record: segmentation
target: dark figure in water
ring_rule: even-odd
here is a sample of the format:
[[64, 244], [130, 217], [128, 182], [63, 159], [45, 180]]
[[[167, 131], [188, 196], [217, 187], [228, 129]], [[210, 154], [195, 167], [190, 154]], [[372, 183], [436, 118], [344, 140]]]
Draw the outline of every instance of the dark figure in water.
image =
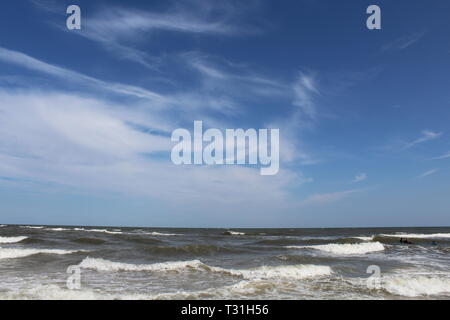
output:
[[411, 244], [413, 243], [409, 241], [405, 238], [406, 239], [400, 238], [400, 243], [407, 244]]
[[432, 241], [431, 245], [432, 244], [433, 245], [437, 245], [437, 242], [436, 241]]

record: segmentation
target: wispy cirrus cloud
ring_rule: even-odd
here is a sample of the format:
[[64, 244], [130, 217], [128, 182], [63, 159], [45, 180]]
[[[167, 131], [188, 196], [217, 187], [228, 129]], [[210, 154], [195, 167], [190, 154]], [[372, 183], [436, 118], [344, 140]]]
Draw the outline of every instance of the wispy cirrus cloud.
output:
[[419, 32], [409, 35], [398, 38], [382, 46], [381, 50], [382, 52], [393, 51], [400, 51], [405, 49], [411, 46], [423, 38], [426, 33], [426, 31], [421, 31], [423, 32]]
[[[146, 108], [169, 111], [171, 109], [176, 109], [184, 111], [188, 111], [193, 115], [203, 114], [204, 118], [208, 117], [204, 115], [204, 111], [211, 110], [224, 114], [231, 114], [237, 111], [237, 103], [232, 95], [218, 94], [218, 91], [208, 92], [194, 89], [189, 92], [181, 92], [173, 91], [169, 93], [162, 94], [143, 87], [103, 80], [80, 73], [67, 68], [51, 64], [20, 52], [0, 47], [0, 62], [14, 65], [62, 80], [62, 83], [75, 83], [79, 85], [79, 90], [92, 91], [99, 90], [148, 102]], [[227, 92], [226, 88], [223, 88], [223, 93]]]
[[317, 81], [314, 75], [300, 72], [296, 81], [293, 86], [294, 95], [294, 99], [293, 104], [298, 107], [302, 115], [312, 120], [316, 119], [317, 115], [317, 107], [315, 101], [315, 96], [320, 94], [318, 87]]
[[67, 81], [82, 83], [100, 88], [104, 90], [120, 94], [142, 98], [149, 99], [155, 102], [165, 102], [165, 98], [159, 94], [143, 88], [131, 85], [109, 82], [85, 75], [81, 73], [62, 67], [50, 64], [20, 52], [0, 47], [0, 61], [1, 61], [31, 70], [40, 72], [63, 79]]
[[429, 160], [439, 160], [446, 159], [450, 158], [450, 151], [445, 154], [435, 157], [434, 157]]
[[[83, 29], [76, 34], [99, 44], [119, 58], [132, 61], [153, 70], [158, 69], [162, 58], [153, 54], [143, 47], [148, 40], [160, 33], [168, 33], [198, 36], [240, 36], [257, 33], [259, 29], [252, 25], [244, 24], [241, 19], [247, 9], [247, 5], [230, 2], [209, 2], [192, 0], [183, 2], [167, 2], [165, 8], [153, 11], [147, 10], [132, 10], [128, 8], [112, 6], [102, 7], [87, 17], [83, 18]], [[51, 7], [60, 5], [50, 2], [43, 5], [36, 2], [36, 7], [49, 12], [55, 12]]]
[[229, 95], [239, 96], [254, 99], [262, 98], [267, 99], [282, 98], [292, 94], [291, 88], [286, 81], [274, 78], [254, 71], [246, 65], [238, 65], [224, 59], [210, 56], [196, 52], [190, 52], [180, 55], [180, 59], [188, 66], [199, 74], [202, 82], [202, 89], [216, 92], [219, 90], [223, 92], [228, 92]]
[[439, 171], [438, 169], [433, 169], [429, 170], [415, 177], [415, 179], [419, 179], [424, 178], [428, 176], [432, 175]]
[[[202, 205], [209, 206], [222, 202], [230, 210], [244, 203], [263, 209], [262, 197], [269, 197], [281, 206], [289, 199], [286, 190], [290, 184], [304, 180], [299, 173], [281, 169], [279, 174], [270, 178], [270, 183], [257, 173], [257, 169], [237, 166], [202, 167], [198, 166], [174, 166], [170, 160], [170, 150], [173, 145], [169, 137], [142, 131], [130, 124], [129, 105], [113, 105], [100, 99], [86, 98], [78, 95], [47, 92], [19, 91], [14, 93], [0, 92], [0, 176], [9, 178], [0, 183], [9, 185], [13, 181], [27, 181], [56, 186], [59, 191], [73, 190], [93, 193], [112, 192], [153, 197], [161, 201], [173, 202], [176, 197], [178, 205], [191, 201], [192, 205]], [[146, 117], [149, 113], [142, 111], [141, 116]], [[162, 153], [167, 156], [157, 156]]]
[[419, 138], [410, 142], [405, 144], [403, 147], [403, 149], [409, 149], [419, 144], [429, 141], [437, 139], [441, 137], [443, 133], [441, 132], [435, 132], [428, 130], [423, 130], [422, 132], [422, 136]]

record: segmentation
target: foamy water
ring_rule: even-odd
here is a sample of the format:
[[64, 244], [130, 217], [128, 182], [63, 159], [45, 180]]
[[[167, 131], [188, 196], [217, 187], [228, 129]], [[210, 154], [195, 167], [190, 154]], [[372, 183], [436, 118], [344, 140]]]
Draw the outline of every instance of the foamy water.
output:
[[0, 260], [3, 259], [12, 259], [25, 257], [33, 255], [42, 254], [52, 254], [59, 255], [70, 254], [75, 252], [77, 251], [72, 250], [50, 249], [31, 249], [9, 248], [0, 248]]
[[19, 236], [17, 237], [0, 237], [0, 244], [3, 243], [15, 243], [19, 242], [28, 238], [29, 237], [23, 236]]
[[[337, 299], [450, 299], [450, 228], [373, 229], [181, 229], [123, 228], [117, 227], [15, 226], [6, 225], [0, 228], [0, 299]], [[65, 282], [71, 274], [66, 272], [69, 266], [81, 270], [81, 290], [69, 290]], [[380, 269], [379, 287], [368, 287], [368, 278], [374, 274], [366, 272], [371, 265]], [[400, 238], [407, 238], [410, 244], [399, 243]]]
[[341, 255], [351, 255], [366, 254], [372, 252], [382, 251], [386, 248], [379, 242], [369, 242], [365, 243], [345, 244], [334, 244], [336, 243], [322, 245], [304, 246], [287, 246], [287, 248], [292, 249], [314, 249], [334, 254]]

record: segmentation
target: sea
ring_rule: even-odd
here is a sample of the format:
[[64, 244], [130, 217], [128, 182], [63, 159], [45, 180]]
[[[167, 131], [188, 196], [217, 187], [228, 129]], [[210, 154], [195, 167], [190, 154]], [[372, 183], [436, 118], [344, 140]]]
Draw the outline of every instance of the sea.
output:
[[58, 300], [63, 299], [123, 299], [142, 300], [165, 299], [288, 299], [292, 300], [315, 299], [450, 299], [450, 227], [422, 228], [266, 229], [206, 229], [164, 228], [98, 227], [28, 225], [0, 225], [0, 299]]

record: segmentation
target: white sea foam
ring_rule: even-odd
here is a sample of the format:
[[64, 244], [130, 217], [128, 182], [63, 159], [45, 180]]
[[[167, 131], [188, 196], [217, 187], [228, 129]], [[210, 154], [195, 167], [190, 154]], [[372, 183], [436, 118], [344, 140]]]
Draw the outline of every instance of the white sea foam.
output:
[[26, 299], [39, 300], [162, 300], [185, 299], [219, 298], [246, 297], [253, 295], [259, 295], [271, 290], [276, 289], [277, 285], [276, 283], [261, 281], [262, 280], [251, 281], [244, 280], [232, 285], [195, 291], [188, 291], [180, 290], [175, 292], [147, 294], [145, 293], [111, 293], [103, 292], [97, 289], [90, 289], [82, 288], [79, 290], [72, 290], [52, 284], [46, 285], [38, 285], [29, 289], [14, 291], [0, 292], [0, 300], [28, 300]]
[[112, 234], [121, 234], [124, 232], [120, 231], [111, 231], [104, 229], [89, 229], [79, 228], [75, 228], [72, 230], [79, 231], [92, 232], [96, 232]]
[[364, 241], [372, 241], [374, 237], [372, 236], [368, 237], [370, 236], [355, 236], [357, 237], [353, 237], [351, 238], [358, 239]]
[[251, 269], [229, 269], [218, 267], [209, 266], [203, 263], [199, 260], [181, 261], [166, 262], [150, 264], [132, 264], [119, 262], [115, 262], [99, 258], [92, 258], [86, 257], [78, 266], [87, 269], [91, 269], [99, 271], [144, 271], [157, 272], [172, 271], [195, 270], [226, 274], [252, 280], [257, 279], [270, 279], [274, 278], [279, 279], [285, 278], [292, 279], [300, 279], [318, 276], [330, 275], [332, 272], [331, 268], [327, 266], [307, 265], [268, 266], [263, 266]]
[[382, 251], [385, 249], [382, 243], [376, 242], [369, 242], [365, 243], [345, 244], [328, 244], [322, 245], [300, 246], [287, 246], [287, 248], [292, 249], [314, 249], [331, 253], [341, 255], [354, 255], [370, 253], [371, 252]]
[[16, 237], [0, 237], [0, 243], [16, 243], [28, 238], [29, 237], [23, 236], [18, 236]]
[[124, 232], [119, 229], [108, 230], [106, 229], [96, 229], [76, 228], [48, 228], [45, 230], [58, 231], [72, 231], [93, 232], [101, 233], [114, 234], [120, 234], [141, 235], [162, 236], [177, 236], [182, 234], [167, 233], [155, 232]]
[[393, 294], [410, 297], [427, 296], [443, 294], [450, 294], [450, 278], [448, 277], [428, 275], [401, 275], [397, 276], [389, 276], [383, 277], [383, 289]]
[[171, 271], [184, 269], [188, 268], [195, 269], [205, 266], [203, 263], [198, 260], [184, 261], [165, 262], [152, 264], [134, 264], [118, 262], [115, 262], [99, 258], [94, 258], [86, 257], [79, 265], [80, 267], [99, 271]]
[[260, 279], [298, 279], [311, 278], [313, 277], [330, 275], [332, 272], [331, 268], [327, 266], [311, 265], [288, 265], [284, 266], [264, 266], [252, 269], [244, 270], [231, 270], [232, 272], [242, 276], [245, 279], [253, 280]]
[[[262, 280], [242, 280], [237, 283], [221, 287], [217, 287], [194, 291], [185, 291], [181, 290], [173, 293], [163, 293], [157, 294], [147, 297], [147, 299], [158, 300], [190, 299], [188, 300], [199, 299], [247, 299], [250, 297], [260, 297], [264, 294], [270, 292], [275, 293], [280, 287], [280, 283], [278, 282]], [[138, 300], [143, 297], [139, 295], [129, 295], [121, 298], [125, 299]]]
[[245, 235], [245, 233], [241, 232], [239, 232], [230, 230], [223, 233], [226, 235]]
[[50, 249], [32, 249], [10, 248], [1, 248], [0, 246], [0, 260], [3, 259], [7, 259], [20, 258], [37, 254], [56, 254], [58, 255], [71, 254], [71, 253], [83, 251], [84, 250], [72, 250]]
[[[138, 234], [148, 235], [157, 236], [178, 236], [183, 234], [166, 233], [154, 232], [144, 232], [142, 233], [135, 233]], [[135, 234], [134, 232], [133, 234]]]
[[0, 293], [0, 299], [3, 300], [94, 300], [117, 299], [120, 297], [117, 297], [103, 293], [90, 290], [83, 289], [79, 290], [70, 290], [66, 288], [62, 288], [56, 285], [52, 284], [50, 285], [40, 285], [34, 286], [28, 289], [18, 291], [6, 292]]
[[450, 238], [450, 233], [444, 233], [424, 234], [415, 234], [403, 233], [400, 233], [396, 234], [380, 234], [380, 236], [385, 237], [411, 238], [424, 239], [431, 239], [436, 238], [434, 239], [445, 238]]
[[45, 227], [41, 226], [20, 226], [20, 228], [36, 229], [42, 229]]

